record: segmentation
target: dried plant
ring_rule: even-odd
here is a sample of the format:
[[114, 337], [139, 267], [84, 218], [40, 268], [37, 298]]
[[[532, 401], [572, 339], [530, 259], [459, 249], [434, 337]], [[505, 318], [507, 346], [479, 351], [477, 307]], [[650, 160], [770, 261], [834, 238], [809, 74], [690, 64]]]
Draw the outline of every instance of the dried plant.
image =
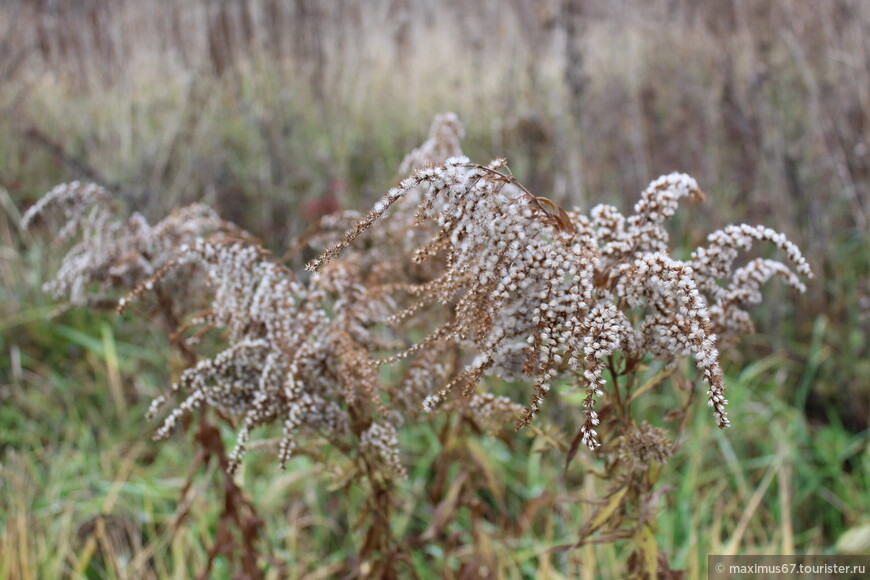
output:
[[438, 258], [444, 266], [434, 278], [415, 284], [396, 285], [411, 301], [395, 319], [435, 302], [449, 307], [441, 325], [420, 342], [387, 360], [392, 362], [433, 344], [455, 343], [476, 355], [462, 371], [422, 403], [430, 411], [452, 391], [461, 388], [466, 396], [473, 392], [484, 373], [509, 378], [520, 374], [534, 381], [533, 394], [518, 427], [526, 426], [538, 412], [552, 382], [560, 373], [569, 375], [587, 391], [584, 420], [580, 430], [583, 443], [593, 450], [598, 447], [596, 399], [602, 397], [608, 359], [620, 351], [628, 369], [649, 357], [671, 364], [692, 354], [708, 386], [708, 399], [719, 427], [727, 427], [725, 389], [716, 343], [718, 338], [751, 329], [743, 305], [760, 300], [759, 285], [776, 274], [801, 291], [803, 286], [795, 273], [781, 262], [758, 259], [732, 272], [738, 249], [748, 249], [753, 239], [769, 241], [784, 250], [800, 274], [813, 275], [799, 250], [781, 235], [765, 227], [731, 226], [709, 236], [710, 245], [694, 252], [690, 263], [671, 258], [664, 222], [674, 214], [679, 198], [703, 198], [696, 181], [684, 174], [673, 174], [656, 179], [643, 193], [633, 215], [626, 217], [610, 206], [595, 206], [588, 216], [563, 210], [548, 200], [531, 195], [510, 175], [499, 171], [505, 164], [499, 159], [486, 166], [470, 163], [466, 157], [451, 157], [443, 165], [422, 167], [390, 192], [340, 240], [307, 266], [318, 271], [408, 194], [421, 196], [414, 225], [432, 222], [432, 237], [414, 252], [415, 263]]
[[[179, 246], [192, 243], [202, 237], [220, 233], [230, 236], [246, 236], [237, 226], [220, 219], [213, 210], [202, 204], [195, 204], [178, 209], [153, 227], [141, 214], [135, 213], [125, 220], [119, 219], [120, 208], [110, 192], [99, 185], [74, 182], [57, 186], [26, 212], [22, 219], [24, 229], [33, 228], [39, 221], [45, 227], [59, 227], [53, 241], [58, 247], [78, 239], [67, 251], [53, 280], [46, 284], [45, 290], [58, 298], [65, 297], [73, 306], [115, 307], [119, 294], [136, 287], [173, 260]], [[185, 271], [164, 281], [164, 291], [167, 298], [161, 305], [165, 310], [168, 303], [174, 304], [171, 314], [180, 315], [202, 305], [202, 272]]]
[[[173, 298], [174, 319], [187, 321], [174, 332], [182, 349], [199, 354], [151, 410], [155, 415], [171, 396], [179, 396], [155, 437], [166, 438], [185, 414], [208, 406], [237, 425], [237, 441], [226, 462], [230, 472], [238, 465], [256, 428], [274, 424], [284, 429], [276, 451], [282, 467], [293, 453], [308, 453], [313, 441], [325, 441], [341, 452], [369, 488], [368, 527], [355, 572], [366, 560], [381, 575], [394, 575], [404, 550], [437, 537], [444, 525], [435, 523], [404, 549], [389, 526], [395, 481], [406, 477], [397, 434], [405, 423], [439, 411], [460, 417], [455, 429], [496, 430], [509, 421], [521, 428], [531, 424], [556, 381], [576, 386], [586, 393], [577, 435], [567, 449], [568, 463], [583, 445], [604, 460], [604, 477], [613, 483], [607, 499], [581, 532], [580, 543], [604, 529], [603, 541], [634, 537], [638, 545], [633, 568], [638, 576], [655, 569], [660, 556], [648, 548], [658, 491], [653, 488], [660, 467], [676, 447], [664, 429], [634, 422], [630, 408], [635, 399], [672, 374], [680, 360], [693, 356], [719, 428], [729, 424], [718, 346], [752, 330], [746, 307], [761, 300], [760, 287], [773, 276], [802, 292], [800, 276], [813, 276], [799, 249], [767, 227], [731, 226], [715, 233], [684, 262], [673, 257], [666, 225], [682, 199], [701, 200], [704, 196], [693, 178], [676, 172], [651, 182], [628, 217], [607, 204], [570, 212], [528, 191], [509, 172], [503, 159], [482, 165], [470, 162], [461, 152], [462, 127], [454, 114], [437, 116], [427, 141], [402, 161], [402, 173], [409, 173], [363, 216], [348, 211], [324, 217], [291, 245], [288, 260], [309, 246], [323, 252], [298, 276], [251, 237], [200, 206], [186, 207], [152, 228], [138, 216], [117, 221], [105, 189], [77, 184], [58, 187], [28, 213], [27, 222], [57, 206], [66, 222], [58, 238], [66, 241], [77, 231], [82, 239], [67, 256], [51, 289], [79, 304], [88, 303], [91, 289], [133, 288], [120, 308], [151, 290]], [[508, 398], [480, 390], [484, 377], [525, 380], [532, 385], [525, 408]], [[739, 253], [756, 241], [766, 241], [783, 251], [793, 266], [759, 257], [735, 268]], [[663, 372], [640, 386], [640, 372], [654, 361], [665, 363]], [[384, 364], [397, 368], [388, 381], [379, 370]], [[211, 351], [205, 334], [216, 337], [222, 349]], [[674, 417], [685, 419], [692, 396]]]

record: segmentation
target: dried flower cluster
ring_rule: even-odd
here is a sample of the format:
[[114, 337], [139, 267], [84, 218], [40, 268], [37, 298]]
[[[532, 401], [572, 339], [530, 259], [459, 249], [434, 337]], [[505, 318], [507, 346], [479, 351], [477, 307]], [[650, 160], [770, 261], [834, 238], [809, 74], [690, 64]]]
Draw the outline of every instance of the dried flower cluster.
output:
[[[396, 428], [420, 410], [458, 409], [487, 430], [514, 419], [519, 428], [533, 420], [557, 377], [570, 379], [586, 391], [580, 438], [591, 450], [599, 447], [597, 401], [606, 394], [605, 368], [619, 352], [626, 369], [651, 358], [671, 363], [691, 355], [708, 386], [708, 399], [719, 427], [728, 425], [717, 343], [752, 329], [745, 307], [760, 300], [760, 286], [774, 275], [802, 291], [799, 275], [812, 276], [799, 250], [777, 233], [763, 227], [731, 226], [715, 233], [686, 261], [672, 259], [666, 225], [681, 199], [704, 197], [694, 179], [676, 173], [656, 179], [644, 192], [630, 217], [611, 206], [599, 205], [589, 212], [567, 211], [527, 191], [505, 169], [504, 160], [478, 166], [461, 155], [462, 126], [453, 114], [437, 116], [428, 141], [405, 159], [401, 168], [410, 173], [364, 216], [348, 212], [326, 216], [293, 245], [293, 253], [307, 246], [323, 251], [307, 268], [317, 274], [298, 277], [253, 240], [200, 205], [182, 209], [152, 228], [138, 215], [119, 222], [105, 189], [75, 183], [55, 189], [27, 214], [27, 222], [57, 206], [66, 222], [59, 237], [65, 241], [78, 231], [82, 240], [69, 252], [51, 289], [84, 304], [93, 284], [106, 288], [135, 288], [128, 300], [151, 288], [172, 297], [189, 322], [178, 335], [193, 350], [207, 332], [219, 336], [225, 347], [218, 352], [203, 352], [171, 389], [184, 395], [156, 435], [167, 436], [182, 415], [206, 404], [239, 421], [238, 441], [230, 459], [237, 464], [257, 426], [283, 424], [280, 461], [303, 448], [300, 437], [312, 435], [355, 450], [389, 477], [403, 477]], [[507, 398], [476, 391], [484, 376], [528, 379], [534, 386], [525, 410]], [[782, 250], [794, 266], [759, 258], [735, 270], [735, 259], [755, 241], [768, 241]], [[407, 359], [394, 380], [383, 380], [378, 367]]]
[[345, 236], [307, 266], [314, 272], [349, 247], [393, 206], [411, 197], [416, 208], [415, 226], [429, 226], [430, 238], [413, 253], [413, 262], [437, 261], [436, 276], [419, 283], [395, 284], [395, 289], [407, 298], [393, 321], [436, 303], [446, 306], [441, 324], [415, 345], [387, 360], [393, 361], [438, 344], [451, 344], [472, 355], [465, 368], [423, 401], [424, 410], [431, 411], [455, 389], [471, 396], [484, 374], [506, 377], [524, 376], [534, 381], [532, 397], [517, 427], [527, 425], [539, 410], [553, 380], [560, 374], [572, 375], [587, 391], [581, 441], [592, 449], [598, 448], [596, 400], [604, 395], [604, 371], [608, 357], [620, 352], [630, 366], [648, 356], [670, 363], [691, 354], [708, 385], [708, 399], [719, 427], [727, 427], [725, 388], [716, 345], [719, 335], [732, 335], [750, 329], [744, 305], [758, 301], [760, 285], [775, 274], [797, 289], [804, 289], [796, 273], [780, 262], [759, 259], [733, 271], [738, 249], [747, 249], [752, 240], [767, 240], [783, 250], [799, 274], [813, 275], [799, 250], [779, 234], [763, 227], [731, 226], [710, 236], [708, 246], [695, 251], [689, 263], [671, 258], [665, 222], [674, 215], [679, 199], [704, 197], [694, 179], [677, 173], [658, 178], [644, 191], [631, 216], [624, 216], [611, 206], [596, 206], [588, 215], [563, 210], [544, 198], [534, 197], [504, 171], [501, 159], [483, 167], [459, 155], [439, 165], [423, 166], [390, 191]]
[[643, 470], [655, 463], [664, 464], [674, 452], [674, 445], [669, 439], [667, 432], [659, 428], [654, 427], [645, 422], [641, 425], [631, 430], [617, 440], [617, 457], [631, 469]]
[[[53, 280], [45, 284], [45, 290], [59, 298], [66, 297], [73, 306], [115, 306], [119, 291], [126, 291], [137, 286], [173, 260], [178, 248], [199, 238], [219, 233], [230, 236], [244, 236], [243, 232], [233, 224], [220, 219], [213, 209], [201, 204], [193, 204], [179, 209], [152, 227], [141, 214], [135, 213], [126, 220], [118, 219], [119, 209], [110, 192], [98, 185], [73, 182], [57, 186], [24, 214], [22, 227], [31, 229], [38, 221], [61, 227], [53, 240], [58, 245], [79, 239], [66, 253]], [[186, 313], [202, 303], [202, 275], [188, 270], [166, 279], [164, 289], [178, 308], [176, 315]]]

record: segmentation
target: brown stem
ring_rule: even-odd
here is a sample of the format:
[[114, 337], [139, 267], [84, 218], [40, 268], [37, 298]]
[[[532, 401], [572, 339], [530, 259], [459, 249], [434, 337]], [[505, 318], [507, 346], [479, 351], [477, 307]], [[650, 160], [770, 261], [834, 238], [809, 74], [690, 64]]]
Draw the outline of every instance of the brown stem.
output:
[[607, 367], [612, 379], [614, 393], [617, 401], [617, 405], [620, 410], [623, 423], [627, 424], [629, 416], [621, 395], [619, 381], [618, 379], [619, 375], [615, 367], [615, 363], [613, 355], [608, 355], [607, 360]]

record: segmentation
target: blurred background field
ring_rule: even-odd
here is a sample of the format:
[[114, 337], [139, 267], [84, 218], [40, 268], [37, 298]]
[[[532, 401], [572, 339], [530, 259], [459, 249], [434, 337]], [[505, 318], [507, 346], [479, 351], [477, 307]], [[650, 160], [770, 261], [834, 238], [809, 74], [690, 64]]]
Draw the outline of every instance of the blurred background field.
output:
[[[198, 479], [187, 519], [174, 517], [191, 454], [189, 441], [157, 446], [148, 440], [155, 425], [144, 420], [147, 404], [177, 372], [166, 343], [142, 321], [62, 308], [39, 290], [58, 254], [20, 231], [20, 213], [54, 185], [77, 178], [107, 185], [130, 208], [157, 219], [179, 204], [201, 199], [264, 240], [277, 254], [308, 222], [336, 208], [366, 208], [390, 186], [402, 156], [422, 141], [434, 114], [454, 110], [466, 125], [466, 151], [476, 162], [506, 156], [513, 172], [531, 191], [571, 207], [610, 203], [626, 209], [650, 180], [675, 170], [693, 175], [708, 195], [705, 204], [684, 206], [677, 215], [675, 238], [696, 247], [708, 232], [730, 223], [765, 224], [785, 233], [804, 250], [817, 276], [799, 297], [772, 283], [755, 315], [758, 331], [726, 356], [734, 429], [718, 433], [699, 403], [693, 427], [662, 479], [673, 488], [657, 538], [690, 579], [704, 577], [707, 553], [869, 552], [870, 483], [867, 440], [870, 375], [870, 4], [860, 1], [521, 0], [467, 2], [419, 0], [303, 0], [185, 1], [8, 0], [0, 6], [0, 504], [0, 578], [185, 577], [200, 568], [217, 519], [208, 473]], [[428, 546], [411, 565], [422, 575], [462, 570], [462, 543], [489, 542], [493, 560], [504, 577], [609, 577], [622, 568], [618, 547], [593, 547], [549, 555], [548, 549], [571, 541], [590, 507], [575, 500], [596, 485], [578, 469], [562, 474], [564, 457], [544, 444], [546, 432], [510, 432], [479, 441], [481, 467], [504, 484], [513, 527], [494, 521], [472, 526], [473, 514], [457, 515], [453, 550]], [[330, 578], [332, 565], [353, 554], [354, 497], [322, 484], [330, 475], [301, 458], [285, 473], [254, 456], [240, 477], [265, 521], [266, 543], [292, 576]], [[405, 434], [408, 503], [397, 526], [426, 526], [426, 515], [415, 512], [412, 497], [426, 487], [432, 456], [428, 430]], [[580, 404], [567, 394], [556, 403], [565, 413]]]

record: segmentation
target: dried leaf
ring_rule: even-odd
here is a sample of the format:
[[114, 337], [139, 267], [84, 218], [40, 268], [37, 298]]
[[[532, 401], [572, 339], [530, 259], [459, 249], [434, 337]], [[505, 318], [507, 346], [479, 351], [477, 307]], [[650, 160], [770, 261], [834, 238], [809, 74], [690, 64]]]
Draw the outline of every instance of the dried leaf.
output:
[[650, 526], [646, 524], [641, 527], [635, 538], [635, 542], [641, 555], [641, 561], [642, 569], [646, 578], [653, 580], [657, 579], [658, 569], [658, 551], [656, 538]]
[[500, 507], [503, 506], [503, 488], [499, 483], [489, 459], [489, 458], [477, 442], [469, 439], [467, 442], [467, 448], [473, 461], [480, 469], [483, 473], [488, 488], [496, 499]]
[[564, 467], [564, 471], [566, 474], [570, 464], [576, 455], [579, 449], [580, 444], [582, 441], [582, 434], [578, 429], [578, 431], [572, 440], [571, 444], [566, 455], [565, 463]]
[[430, 525], [421, 537], [422, 541], [430, 541], [436, 538], [453, 518], [456, 512], [459, 496], [467, 478], [466, 472], [460, 472], [456, 479], [452, 482], [445, 498], [442, 500], [434, 511]]
[[572, 235], [576, 233], [576, 229], [573, 223], [565, 210], [560, 207], [558, 209], [558, 215], [556, 218], [560, 230], [564, 232]]
[[628, 485], [624, 483], [621, 487], [611, 494], [607, 500], [596, 512], [592, 519], [586, 525], [581, 533], [581, 538], [577, 545], [582, 544], [584, 539], [608, 522], [613, 515], [621, 505], [623, 499], [628, 491]]

